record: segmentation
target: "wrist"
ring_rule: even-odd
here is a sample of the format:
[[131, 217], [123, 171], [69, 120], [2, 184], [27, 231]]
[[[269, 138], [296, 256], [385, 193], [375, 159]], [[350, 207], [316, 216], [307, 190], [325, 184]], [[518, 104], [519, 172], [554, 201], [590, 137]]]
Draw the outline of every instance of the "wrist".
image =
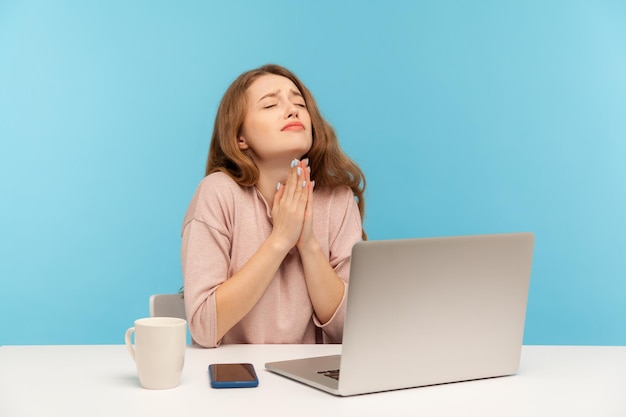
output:
[[287, 240], [276, 236], [271, 233], [266, 242], [266, 244], [270, 249], [278, 254], [285, 256], [294, 246]]
[[301, 256], [305, 256], [309, 254], [321, 253], [321, 248], [319, 244], [315, 238], [313, 238], [306, 241], [301, 242], [299, 241], [296, 246]]

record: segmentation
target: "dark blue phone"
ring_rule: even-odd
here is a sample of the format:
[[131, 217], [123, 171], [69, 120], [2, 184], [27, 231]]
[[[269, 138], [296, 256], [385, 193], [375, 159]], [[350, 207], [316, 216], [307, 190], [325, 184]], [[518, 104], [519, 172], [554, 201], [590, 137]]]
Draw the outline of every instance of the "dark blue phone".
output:
[[258, 387], [258, 379], [254, 367], [251, 363], [228, 363], [224, 364], [210, 364], [208, 368], [212, 388], [233, 388]]

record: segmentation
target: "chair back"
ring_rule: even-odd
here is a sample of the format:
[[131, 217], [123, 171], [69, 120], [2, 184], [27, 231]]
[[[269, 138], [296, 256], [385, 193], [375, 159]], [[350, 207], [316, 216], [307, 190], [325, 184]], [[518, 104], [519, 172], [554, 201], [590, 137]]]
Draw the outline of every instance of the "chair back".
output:
[[157, 294], [151, 295], [149, 302], [150, 312], [150, 317], [172, 317], [181, 318], [186, 320], [186, 315], [184, 302], [182, 294], [179, 293], [175, 294]]

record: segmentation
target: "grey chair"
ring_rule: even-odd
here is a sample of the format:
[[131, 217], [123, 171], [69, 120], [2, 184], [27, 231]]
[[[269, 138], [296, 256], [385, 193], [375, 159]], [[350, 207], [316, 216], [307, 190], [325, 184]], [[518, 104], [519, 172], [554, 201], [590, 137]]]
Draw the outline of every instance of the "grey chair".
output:
[[186, 320], [186, 315], [184, 302], [182, 294], [179, 293], [175, 294], [157, 294], [151, 295], [149, 302], [150, 316], [153, 317], [172, 317], [181, 318]]

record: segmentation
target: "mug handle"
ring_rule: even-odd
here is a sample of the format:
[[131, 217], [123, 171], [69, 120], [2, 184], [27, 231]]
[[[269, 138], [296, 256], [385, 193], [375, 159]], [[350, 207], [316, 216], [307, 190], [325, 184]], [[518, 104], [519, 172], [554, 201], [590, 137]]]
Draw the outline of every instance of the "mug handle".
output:
[[135, 360], [135, 351], [132, 344], [131, 340], [131, 336], [133, 332], [134, 334], [135, 329], [133, 326], [126, 331], [125, 336], [125, 343], [133, 360]]

